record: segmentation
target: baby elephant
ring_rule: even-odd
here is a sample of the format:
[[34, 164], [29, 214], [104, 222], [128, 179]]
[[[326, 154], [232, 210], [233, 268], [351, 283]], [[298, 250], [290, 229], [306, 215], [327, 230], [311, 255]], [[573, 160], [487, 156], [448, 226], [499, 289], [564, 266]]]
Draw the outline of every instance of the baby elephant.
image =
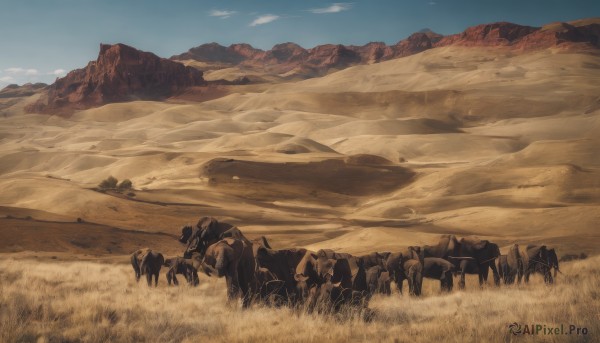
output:
[[428, 257], [424, 259], [423, 276], [427, 278], [435, 279], [440, 281], [442, 291], [451, 291], [453, 287], [453, 272], [455, 268], [453, 264], [443, 259], [439, 258], [432, 258]]
[[164, 263], [164, 258], [162, 254], [158, 252], [152, 250], [148, 248], [136, 250], [131, 256], [131, 263], [135, 273], [136, 281], [139, 281], [141, 275], [146, 275], [148, 286], [151, 286], [152, 280], [152, 276], [154, 276], [155, 282], [155, 287], [157, 286], [159, 274], [161, 268]]
[[389, 273], [383, 268], [377, 265], [372, 267], [367, 270], [366, 275], [369, 297], [377, 293], [388, 295], [392, 294], [390, 285], [391, 283], [391, 279]]
[[197, 270], [194, 265], [194, 260], [190, 259], [186, 259], [180, 257], [170, 258], [165, 260], [164, 266], [169, 268], [166, 274], [167, 281], [170, 287], [172, 281], [175, 286], [180, 285], [176, 277], [176, 274], [180, 274], [184, 276], [189, 285], [196, 286], [199, 284], [199, 280]]

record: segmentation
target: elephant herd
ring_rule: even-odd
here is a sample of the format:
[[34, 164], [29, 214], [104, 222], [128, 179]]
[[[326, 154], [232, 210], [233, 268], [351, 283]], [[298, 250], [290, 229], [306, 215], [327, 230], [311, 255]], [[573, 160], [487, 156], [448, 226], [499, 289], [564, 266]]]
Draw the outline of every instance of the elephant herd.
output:
[[553, 283], [552, 268], [555, 278], [559, 267], [555, 250], [542, 245], [511, 246], [506, 255], [501, 255], [497, 244], [471, 236], [458, 239], [453, 235], [442, 235], [436, 245], [412, 246], [397, 252], [374, 252], [366, 255], [356, 256], [327, 249], [322, 249], [316, 252], [301, 248], [273, 250], [265, 237], [250, 241], [236, 226], [220, 222], [211, 217], [202, 217], [194, 227], [189, 225], [182, 228], [179, 242], [187, 245], [182, 257], [165, 259], [162, 254], [150, 249], [140, 249], [132, 254], [131, 261], [137, 282], [145, 274], [150, 287], [153, 275], [156, 287], [161, 266], [169, 268], [166, 274], [168, 283], [178, 285], [177, 274], [182, 275], [190, 285], [199, 285], [198, 271], [203, 272], [209, 276], [224, 277], [227, 285], [227, 296], [229, 300], [242, 299], [243, 306], [248, 307], [254, 300], [271, 304], [306, 305], [311, 312], [314, 308], [337, 310], [343, 305], [365, 306], [375, 293], [391, 295], [391, 281], [395, 283], [400, 293], [406, 280], [410, 295], [420, 296], [424, 277], [439, 280], [442, 291], [451, 291], [453, 287], [453, 278], [459, 274], [459, 288], [465, 288], [465, 274], [478, 274], [480, 285], [486, 282], [491, 268], [496, 286], [503, 280], [505, 284], [512, 284], [516, 279], [520, 283], [523, 277], [527, 283], [532, 272], [542, 274], [546, 283]]

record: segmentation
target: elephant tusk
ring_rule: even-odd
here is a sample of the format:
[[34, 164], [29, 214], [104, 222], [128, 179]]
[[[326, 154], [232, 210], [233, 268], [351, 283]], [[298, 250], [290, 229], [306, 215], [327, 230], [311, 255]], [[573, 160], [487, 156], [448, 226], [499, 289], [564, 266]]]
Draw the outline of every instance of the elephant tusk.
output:
[[460, 257], [448, 256], [449, 259], [467, 260], [475, 260], [475, 258], [471, 257]]

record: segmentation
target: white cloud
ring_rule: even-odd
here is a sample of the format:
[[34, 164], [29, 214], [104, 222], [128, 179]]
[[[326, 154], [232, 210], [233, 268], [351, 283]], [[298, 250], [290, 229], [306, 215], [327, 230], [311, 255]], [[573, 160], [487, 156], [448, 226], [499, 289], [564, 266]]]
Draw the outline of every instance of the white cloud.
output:
[[23, 68], [17, 67], [13, 67], [11, 68], [4, 69], [6, 70], [4, 71], [10, 74], [19, 74], [25, 71]]
[[310, 12], [317, 14], [321, 14], [336, 13], [348, 10], [352, 8], [352, 3], [333, 3], [332, 5], [328, 7], [311, 9]]
[[4, 70], [9, 74], [14, 75], [19, 75], [34, 76], [39, 74], [38, 70], [36, 69], [30, 68], [32, 69], [27, 69], [19, 67], [11, 67]]
[[14, 82], [14, 78], [10, 76], [3, 76], [5, 77], [0, 77], [0, 83], [12, 83]]
[[279, 19], [281, 17], [277, 15], [266, 14], [268, 15], [264, 15], [257, 17], [251, 24], [250, 22], [250, 26], [254, 27], [254, 26], [266, 24], [274, 21]]
[[218, 10], [212, 10], [209, 12], [209, 16], [218, 17], [222, 19], [224, 19], [228, 18], [237, 13], [236, 11]]
[[437, 4], [438, 3], [434, 1], [430, 1], [428, 4], [432, 6]]
[[49, 72], [48, 75], [63, 76], [66, 74], [66, 70], [62, 69], [56, 69], [56, 70]]

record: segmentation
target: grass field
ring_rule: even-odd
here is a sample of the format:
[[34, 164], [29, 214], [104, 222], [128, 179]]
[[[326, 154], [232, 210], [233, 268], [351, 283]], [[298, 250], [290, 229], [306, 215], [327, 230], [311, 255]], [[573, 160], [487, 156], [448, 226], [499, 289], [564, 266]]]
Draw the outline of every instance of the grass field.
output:
[[[40, 262], [32, 260], [3, 259], [0, 263], [0, 340], [4, 342], [131, 342], [135, 341], [158, 342], [273, 342], [278, 341], [301, 342], [522, 342], [597, 342], [600, 328], [600, 256], [566, 264], [555, 286], [545, 286], [539, 276], [534, 277], [529, 285], [477, 288], [475, 278], [469, 278], [466, 291], [455, 291], [450, 294], [440, 294], [438, 283], [425, 279], [423, 298], [413, 298], [395, 293], [390, 297], [375, 297], [369, 306], [376, 312], [371, 322], [365, 322], [360, 314], [349, 310], [337, 315], [308, 314], [302, 311], [285, 308], [273, 308], [255, 305], [247, 310], [242, 310], [239, 304], [227, 304], [223, 280], [203, 277], [199, 287], [167, 287], [162, 273], [158, 288], [148, 288], [144, 282], [136, 285], [130, 265], [89, 262]], [[509, 333], [508, 326], [512, 322], [550, 326], [575, 325], [588, 328], [588, 335], [514, 336]]]

